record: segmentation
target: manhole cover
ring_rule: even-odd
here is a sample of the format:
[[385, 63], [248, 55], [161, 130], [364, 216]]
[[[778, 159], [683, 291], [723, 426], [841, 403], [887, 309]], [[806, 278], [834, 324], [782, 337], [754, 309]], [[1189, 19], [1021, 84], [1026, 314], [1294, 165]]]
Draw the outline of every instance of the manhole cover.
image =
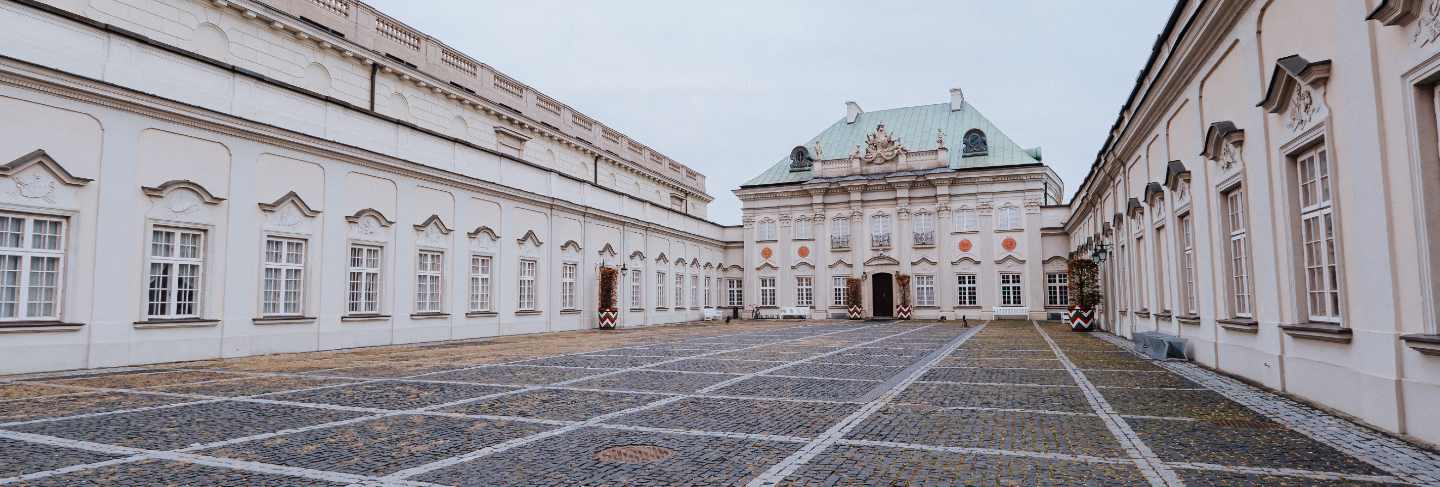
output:
[[602, 462], [608, 463], [641, 464], [655, 462], [669, 458], [674, 455], [674, 451], [663, 447], [651, 445], [626, 445], [607, 448], [596, 453], [596, 459]]

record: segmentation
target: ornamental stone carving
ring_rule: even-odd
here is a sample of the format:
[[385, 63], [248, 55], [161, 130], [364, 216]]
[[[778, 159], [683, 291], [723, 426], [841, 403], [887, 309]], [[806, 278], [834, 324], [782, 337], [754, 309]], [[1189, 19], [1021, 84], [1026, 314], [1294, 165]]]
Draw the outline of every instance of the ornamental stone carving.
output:
[[1303, 130], [1310, 124], [1318, 110], [1311, 90], [1304, 87], [1298, 87], [1292, 92], [1292, 97], [1286, 109], [1286, 127], [1297, 132]]
[[1412, 37], [1411, 41], [1418, 46], [1425, 46], [1440, 39], [1440, 1], [1434, 0], [1429, 0], [1425, 2], [1423, 10], [1420, 13], [1416, 27], [1416, 31]]
[[866, 136], [866, 146], [863, 154], [859, 158], [867, 163], [876, 164], [886, 163], [895, 159], [901, 154], [906, 151], [899, 138], [892, 137], [890, 133], [886, 131], [883, 123], [876, 126], [875, 132]]

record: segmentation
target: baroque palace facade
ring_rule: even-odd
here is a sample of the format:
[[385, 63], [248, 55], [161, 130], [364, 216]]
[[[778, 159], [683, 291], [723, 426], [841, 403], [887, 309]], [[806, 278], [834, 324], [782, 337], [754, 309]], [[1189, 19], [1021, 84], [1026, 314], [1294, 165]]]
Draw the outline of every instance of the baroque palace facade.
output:
[[1303, 1], [1229, 1], [1180, 1], [1085, 180], [1079, 185], [1066, 226], [1071, 249], [1088, 255], [1103, 246], [1110, 257], [1100, 266], [1106, 299], [1101, 314], [1105, 328], [1125, 337], [1143, 332], [1182, 337], [1193, 361], [1263, 386], [1282, 391], [1389, 431], [1440, 443], [1440, 193], [1440, 141], [1436, 131], [1440, 73], [1440, 2], [1433, 0]]
[[1436, 135], [1440, 65], [1440, 0], [1232, 0], [1179, 2], [1096, 161], [1071, 202], [1039, 150], [1015, 144], [954, 89], [948, 103], [867, 112], [849, 102], [845, 116], [741, 187], [743, 226], [708, 222], [705, 178], [695, 170], [355, 0], [6, 0], [0, 8], [0, 235], [0, 373], [86, 368], [590, 328], [595, 326], [600, 267], [618, 268], [621, 327], [693, 321], [717, 309], [826, 318], [844, 314], [843, 282], [859, 279], [867, 318], [891, 316], [905, 293], [919, 318], [1054, 317], [1066, 307], [1067, 260], [1104, 249], [1102, 326], [1125, 337], [1144, 332], [1181, 337], [1195, 362], [1427, 442], [1440, 438], [1440, 135]]

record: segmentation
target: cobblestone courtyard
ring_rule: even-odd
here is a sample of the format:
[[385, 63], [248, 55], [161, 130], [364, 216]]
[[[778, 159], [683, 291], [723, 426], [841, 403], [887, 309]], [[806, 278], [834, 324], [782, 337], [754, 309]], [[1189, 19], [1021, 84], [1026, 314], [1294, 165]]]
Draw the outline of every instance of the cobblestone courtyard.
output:
[[964, 328], [953, 323], [750, 323], [674, 326], [616, 332], [583, 332], [275, 356], [4, 378], [0, 393], [0, 485], [522, 485], [1400, 485], [1440, 485], [1440, 455], [1190, 365], [1141, 359], [1112, 336], [1072, 334], [1059, 325], [1014, 321]]

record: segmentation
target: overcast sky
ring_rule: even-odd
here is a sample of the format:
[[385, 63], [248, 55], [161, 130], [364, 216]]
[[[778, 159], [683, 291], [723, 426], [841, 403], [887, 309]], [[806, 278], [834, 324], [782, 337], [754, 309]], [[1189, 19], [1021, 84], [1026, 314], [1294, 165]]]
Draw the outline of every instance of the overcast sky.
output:
[[1059, 173], [1071, 194], [1085, 175], [1174, 3], [1167, 0], [1043, 1], [748, 1], [701, 2], [668, 0], [583, 2], [514, 2], [366, 0], [374, 6], [708, 176], [707, 191], [716, 198], [709, 209], [710, 220], [727, 225], [740, 222], [739, 204], [731, 191], [843, 116], [846, 99], [870, 110], [946, 102], [950, 87], [962, 87], [968, 100], [1022, 147], [1043, 146], [1045, 161]]

